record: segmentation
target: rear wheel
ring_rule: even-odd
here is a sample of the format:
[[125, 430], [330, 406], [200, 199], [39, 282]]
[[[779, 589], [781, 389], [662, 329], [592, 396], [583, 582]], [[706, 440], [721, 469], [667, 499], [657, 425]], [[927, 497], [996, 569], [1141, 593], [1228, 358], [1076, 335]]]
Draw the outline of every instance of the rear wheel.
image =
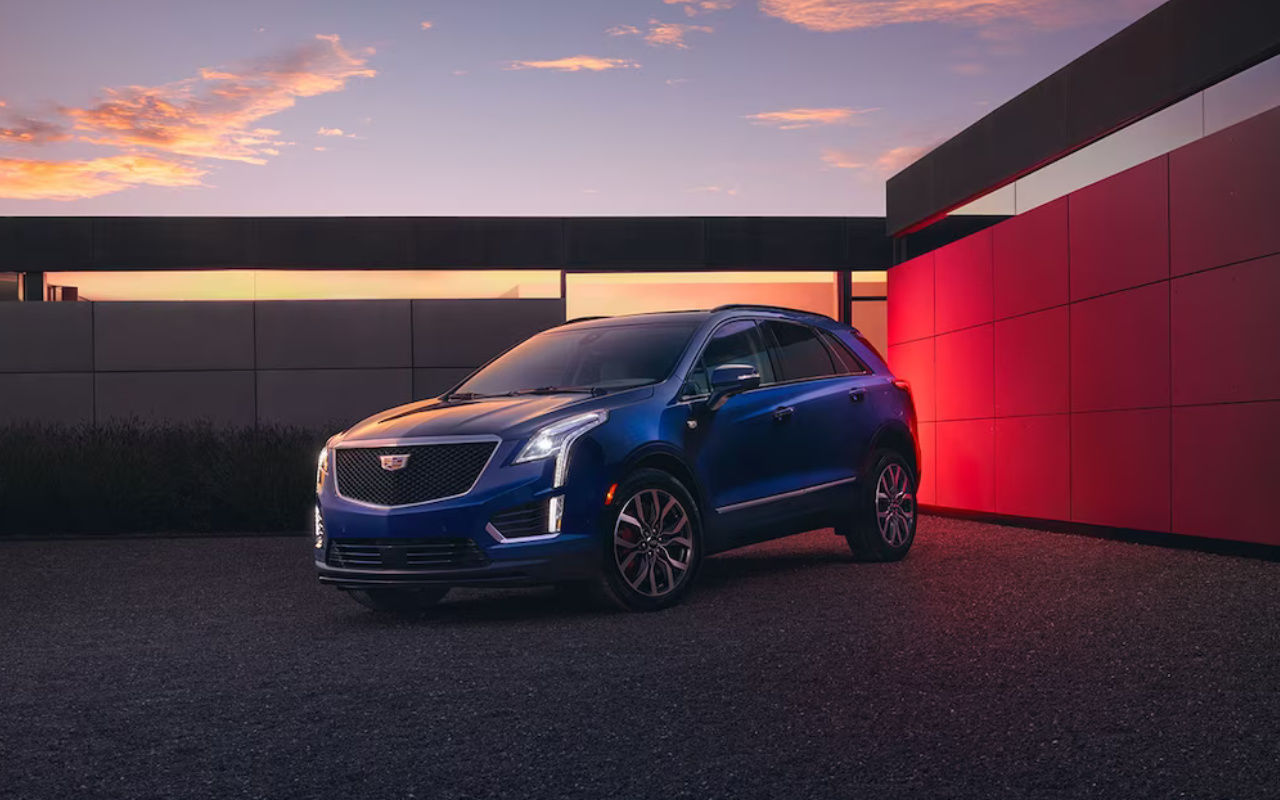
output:
[[917, 519], [915, 474], [907, 461], [899, 454], [890, 450], [881, 450], [875, 454], [869, 480], [863, 483], [858, 503], [853, 512], [853, 518], [837, 528], [837, 532], [844, 535], [856, 559], [862, 561], [897, 561], [905, 556], [913, 543]]
[[347, 592], [352, 599], [377, 612], [411, 616], [420, 615], [435, 607], [450, 590], [446, 587], [427, 587], [429, 588], [351, 590]]
[[669, 607], [679, 602], [690, 589], [700, 563], [702, 550], [700, 520], [696, 505], [687, 489], [670, 474], [657, 469], [641, 469], [629, 476], [618, 488], [612, 513], [606, 516], [605, 544], [601, 578], [594, 583], [595, 595], [614, 607], [630, 611], [651, 611]]

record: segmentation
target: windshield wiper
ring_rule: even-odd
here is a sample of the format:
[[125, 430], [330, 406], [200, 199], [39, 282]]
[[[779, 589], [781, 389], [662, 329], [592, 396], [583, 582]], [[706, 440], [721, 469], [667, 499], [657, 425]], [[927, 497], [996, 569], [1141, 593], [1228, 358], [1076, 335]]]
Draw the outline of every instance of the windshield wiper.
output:
[[569, 387], [547, 386], [513, 391], [509, 394], [516, 395], [549, 394], [574, 393], [584, 393], [596, 396], [606, 394], [608, 390], [598, 387], [571, 386]]
[[464, 401], [488, 398], [500, 396], [473, 392], [453, 392], [443, 396], [442, 399], [447, 402], [458, 400]]

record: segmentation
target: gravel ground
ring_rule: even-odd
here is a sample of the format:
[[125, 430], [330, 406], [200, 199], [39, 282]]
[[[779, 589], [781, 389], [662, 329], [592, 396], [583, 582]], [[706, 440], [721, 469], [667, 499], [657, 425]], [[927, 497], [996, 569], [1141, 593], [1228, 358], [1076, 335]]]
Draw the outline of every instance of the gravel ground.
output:
[[807, 534], [716, 557], [706, 562], [699, 589], [680, 608], [645, 616], [583, 611], [550, 590], [456, 591], [432, 620], [402, 621], [375, 616], [313, 579], [306, 539], [232, 538], [0, 543], [0, 795], [7, 798], [574, 797], [890, 798], [1105, 797], [1276, 798], [1280, 792], [1280, 563], [926, 517], [910, 558], [896, 565], [856, 565], [829, 531]]

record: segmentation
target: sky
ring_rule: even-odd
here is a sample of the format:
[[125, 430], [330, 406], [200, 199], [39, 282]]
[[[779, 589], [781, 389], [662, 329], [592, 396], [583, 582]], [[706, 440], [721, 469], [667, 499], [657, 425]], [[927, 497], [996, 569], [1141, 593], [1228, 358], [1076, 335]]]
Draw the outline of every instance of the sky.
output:
[[363, 2], [44, 0], [6, 3], [0, 14], [0, 215], [881, 215], [886, 177], [1158, 5], [1160, 0], [370, 0]]

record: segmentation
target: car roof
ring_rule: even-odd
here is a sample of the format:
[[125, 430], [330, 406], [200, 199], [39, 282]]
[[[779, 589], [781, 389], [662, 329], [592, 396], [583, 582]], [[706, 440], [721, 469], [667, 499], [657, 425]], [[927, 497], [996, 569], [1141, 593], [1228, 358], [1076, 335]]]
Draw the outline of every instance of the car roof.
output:
[[836, 324], [830, 317], [814, 312], [775, 306], [751, 304], [727, 304], [711, 309], [651, 312], [613, 316], [599, 316], [581, 317], [568, 320], [559, 327], [571, 326], [579, 328], [640, 324], [669, 324], [674, 322], [697, 323], [748, 312], [755, 316], [800, 320], [824, 326]]

